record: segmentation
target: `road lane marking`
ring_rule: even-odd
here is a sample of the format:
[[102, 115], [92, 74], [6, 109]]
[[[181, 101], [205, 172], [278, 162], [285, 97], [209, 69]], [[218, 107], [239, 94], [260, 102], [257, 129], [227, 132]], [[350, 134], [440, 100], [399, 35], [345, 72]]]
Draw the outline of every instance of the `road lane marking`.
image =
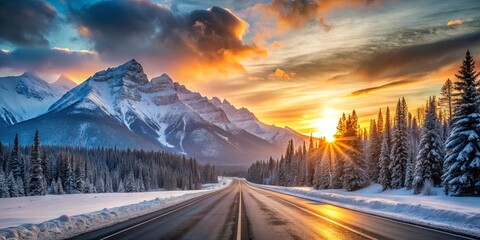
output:
[[[266, 192], [270, 194], [277, 194], [290, 196], [317, 202], [326, 204], [334, 206], [340, 208], [358, 213], [367, 216], [392, 222], [426, 230], [448, 235], [455, 237], [472, 240], [476, 240], [477, 238], [471, 236], [461, 235], [457, 234], [453, 232], [449, 232], [441, 229], [431, 228], [425, 226], [419, 225], [401, 220], [390, 218], [392, 217], [381, 216], [352, 209], [334, 204], [316, 199], [312, 199], [307, 196], [300, 196], [288, 193], [278, 192], [271, 189], [254, 186], [247, 183], [247, 185], [253, 189], [258, 189], [258, 190]], [[275, 197], [275, 195], [271, 195]]]
[[[312, 211], [305, 208], [299, 206], [288, 201], [278, 197], [272, 194], [269, 194], [273, 197], [290, 205], [303, 211], [311, 214], [315, 216], [323, 219], [341, 227], [355, 233], [368, 239], [375, 240], [377, 239], [375, 238], [374, 238], [356, 230], [349, 227], [343, 224], [323, 216], [316, 213]], [[266, 191], [262, 189], [260, 189], [258, 190], [264, 191]]]
[[239, 186], [240, 186], [239, 203], [239, 216], [237, 226], [237, 233], [236, 240], [241, 240], [241, 230], [242, 214], [241, 216], [242, 208], [242, 191], [241, 182]]
[[196, 203], [205, 199], [206, 198], [202, 198], [195, 201], [181, 207], [175, 209], [168, 212], [155, 217], [127, 228], [109, 235], [102, 238], [101, 239], [101, 240], [108, 239], [119, 234], [127, 231], [155, 220], [175, 212], [192, 205]]

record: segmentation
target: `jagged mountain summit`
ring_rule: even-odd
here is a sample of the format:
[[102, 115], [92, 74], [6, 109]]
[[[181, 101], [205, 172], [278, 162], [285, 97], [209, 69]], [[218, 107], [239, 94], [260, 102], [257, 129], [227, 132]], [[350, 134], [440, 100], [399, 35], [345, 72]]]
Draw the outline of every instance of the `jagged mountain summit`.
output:
[[[290, 137], [302, 142], [304, 136], [292, 131], [263, 124], [251, 113], [245, 109], [237, 109], [230, 104], [226, 107], [227, 100], [217, 105], [218, 99], [209, 100], [198, 93], [191, 92], [186, 87], [175, 82], [166, 74], [154, 78], [149, 81], [140, 64], [133, 59], [121, 66], [98, 72], [81, 84], [69, 91], [49, 107], [48, 112], [36, 118], [16, 124], [3, 130], [4, 134], [0, 138], [3, 141], [10, 139], [19, 132], [21, 142], [27, 144], [31, 141], [32, 132], [37, 127], [42, 134], [43, 144], [95, 147], [111, 147], [169, 151], [186, 155], [207, 162], [213, 162], [217, 164], [248, 164], [256, 160], [279, 155]], [[250, 113], [250, 118], [246, 119], [239, 118], [246, 111]]]
[[52, 104], [59, 99], [60, 99], [63, 94], [73, 87], [72, 83], [67, 84], [63, 81], [50, 84], [31, 72], [26, 72], [19, 76], [9, 76], [0, 78], [0, 128], [9, 126], [27, 120], [45, 113]]
[[73, 88], [77, 86], [77, 83], [76, 83], [71, 79], [67, 77], [64, 75], [60, 75], [58, 79], [54, 82], [51, 85], [61, 90], [62, 91], [66, 92]]

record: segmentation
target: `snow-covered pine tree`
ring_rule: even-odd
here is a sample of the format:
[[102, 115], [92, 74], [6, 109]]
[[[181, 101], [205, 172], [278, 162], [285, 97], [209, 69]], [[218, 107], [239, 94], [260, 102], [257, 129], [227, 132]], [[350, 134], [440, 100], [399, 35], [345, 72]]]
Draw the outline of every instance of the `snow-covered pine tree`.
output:
[[125, 188], [125, 192], [136, 192], [138, 191], [138, 187], [134, 177], [134, 173], [131, 169], [127, 176]]
[[372, 182], [378, 182], [379, 174], [380, 170], [379, 161], [381, 153], [382, 138], [383, 128], [383, 118], [382, 113], [380, 108], [377, 121], [373, 120], [371, 121], [370, 136], [368, 155], [368, 173], [369, 177]]
[[446, 153], [444, 165], [445, 171], [442, 177], [446, 193], [455, 196], [480, 195], [480, 121], [479, 96], [477, 78], [479, 74], [475, 72], [475, 63], [468, 50], [466, 56], [460, 69], [456, 76], [459, 80], [455, 82], [455, 89], [456, 91], [454, 105], [454, 113], [452, 118], [451, 131], [445, 147]]
[[408, 111], [406, 102], [404, 98], [398, 100], [395, 116], [395, 123], [392, 141], [390, 170], [391, 174], [391, 187], [394, 189], [398, 189], [404, 187], [405, 182], [406, 170], [406, 166], [408, 158], [409, 152], [407, 126], [407, 113]]
[[331, 182], [331, 158], [326, 158], [328, 159], [323, 159], [320, 161], [319, 162], [321, 171], [320, 175], [321, 175], [320, 181], [318, 183], [318, 188], [321, 189], [326, 189], [330, 188]]
[[84, 166], [83, 166], [78, 163], [77, 164], [75, 172], [75, 183], [74, 188], [76, 192], [80, 193], [84, 193], [85, 191], [85, 174], [84, 170], [85, 170]]
[[438, 187], [441, 183], [442, 168], [443, 160], [443, 153], [442, 149], [443, 147], [440, 134], [440, 123], [437, 117], [436, 110], [436, 102], [435, 97], [430, 97], [427, 110], [425, 122], [422, 129], [421, 138], [419, 146], [419, 152], [415, 166], [413, 183], [414, 193], [419, 194], [423, 189], [425, 182], [429, 181]]
[[4, 172], [0, 170], [0, 198], [6, 198], [10, 197], [8, 187], [6, 183], [6, 178], [5, 180]]
[[48, 182], [48, 183], [52, 181], [51, 170], [51, 161], [48, 155], [48, 152], [46, 148], [42, 148], [41, 167], [42, 165], [43, 175], [44, 177], [46, 182]]
[[[332, 173], [331, 177], [330, 188], [335, 189], [342, 188], [343, 184], [344, 167], [345, 161], [344, 157], [342, 154], [338, 153], [336, 154], [335, 155], [334, 160], [332, 164]], [[346, 139], [343, 139], [345, 133], [346, 117], [345, 113], [343, 113], [337, 125], [337, 131], [334, 137], [335, 137], [337, 144], [341, 146], [345, 140]]]
[[10, 197], [19, 197], [20, 195], [19, 188], [15, 179], [13, 175], [13, 171], [12, 173], [11, 171], [8, 177], [6, 182], [8, 189]]
[[[406, 170], [405, 185], [407, 189], [411, 189], [414, 177], [417, 156], [418, 154], [418, 145], [420, 141], [420, 130], [417, 123], [417, 118], [413, 117], [412, 116], [410, 125], [408, 128], [409, 149], [409, 153], [408, 160], [406, 166]], [[408, 115], [411, 116], [411, 114]]]
[[65, 193], [62, 183], [62, 179], [60, 177], [57, 179], [58, 193], [59, 194], [65, 194]]
[[313, 140], [313, 136], [311, 134], [309, 141], [309, 145], [307, 157], [307, 175], [306, 179], [307, 185], [313, 185], [314, 175], [316, 166], [316, 162], [317, 160], [315, 154], [315, 148]]
[[345, 148], [345, 152], [347, 156], [345, 163], [344, 173], [343, 178], [343, 188], [349, 191], [354, 191], [366, 186], [368, 183], [368, 177], [367, 175], [365, 159], [362, 151], [361, 136], [359, 133], [358, 117], [354, 109], [351, 116], [349, 116], [346, 122], [346, 131], [344, 135], [345, 139], [346, 139], [345, 143], [348, 147]]
[[53, 179], [50, 184], [48, 188], [47, 189], [47, 194], [53, 194], [58, 195], [58, 186], [55, 180]]
[[7, 170], [7, 159], [4, 158], [3, 147], [1, 140], [0, 143], [0, 170], [3, 170], [5, 173]]
[[322, 188], [321, 187], [321, 183], [326, 176], [324, 176], [322, 175], [323, 171], [322, 170], [322, 166], [321, 161], [324, 161], [323, 160], [322, 158], [319, 162], [318, 160], [315, 167], [315, 170], [313, 180], [313, 187], [316, 189], [324, 189]]
[[39, 155], [40, 151], [40, 146], [38, 129], [35, 130], [34, 141], [30, 156], [31, 165], [29, 169], [29, 187], [28, 196], [34, 196], [45, 195], [46, 189], [45, 191], [43, 171], [41, 165], [41, 160]]
[[[24, 168], [23, 157], [22, 159], [19, 153], [19, 151], [18, 134], [16, 134], [14, 140], [13, 148], [11, 153], [10, 162], [10, 168], [13, 172], [15, 179], [21, 179], [23, 180], [25, 175], [24, 172]], [[20, 186], [18, 186], [22, 188], [24, 187]]]
[[115, 192], [125, 192], [125, 188], [122, 180], [121, 179], [118, 185], [117, 191]]
[[391, 157], [390, 159], [391, 153], [391, 128], [390, 111], [388, 106], [386, 110], [385, 123], [381, 152], [379, 164], [380, 166], [379, 178], [379, 182], [382, 186], [384, 191], [391, 188], [391, 176], [390, 169]]
[[23, 179], [19, 178], [15, 180], [17, 181], [16, 182], [18, 187], [19, 195], [19, 197], [24, 196], [25, 196], [25, 190], [24, 183]]

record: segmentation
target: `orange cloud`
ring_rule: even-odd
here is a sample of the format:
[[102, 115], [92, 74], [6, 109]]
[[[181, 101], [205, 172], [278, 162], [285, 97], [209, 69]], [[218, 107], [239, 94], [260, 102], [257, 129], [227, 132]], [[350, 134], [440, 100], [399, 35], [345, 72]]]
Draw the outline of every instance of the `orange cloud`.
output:
[[271, 47], [276, 48], [282, 47], [281, 46], [280, 42], [276, 41], [274, 41], [271, 43]]
[[458, 20], [452, 20], [447, 23], [447, 26], [458, 25], [460, 25], [464, 23], [464, 21], [460, 19], [456, 19]]
[[378, 1], [376, 0], [298, 0], [294, 1], [288, 0], [274, 0], [270, 3], [265, 4], [261, 3], [256, 5], [251, 9], [254, 11], [262, 11], [265, 19], [272, 19], [272, 16], [277, 22], [277, 28], [281, 31], [285, 29], [288, 29], [300, 27], [313, 20], [317, 19], [319, 24], [324, 27], [326, 31], [330, 30], [330, 26], [325, 23], [325, 15], [335, 9], [347, 7], [367, 6]]
[[270, 77], [273, 78], [288, 80], [292, 79], [291, 78], [295, 77], [296, 73], [294, 72], [287, 72], [279, 68], [278, 68], [273, 72], [275, 73], [270, 74]]
[[90, 36], [91, 33], [88, 27], [83, 26], [79, 26], [77, 29], [78, 33], [82, 36], [86, 37]]
[[[91, 41], [94, 49], [104, 61], [111, 63], [117, 63], [134, 58], [142, 63], [147, 72], [154, 76], [166, 72], [176, 77], [177, 81], [203, 80], [213, 76], [222, 77], [244, 73], [245, 70], [241, 61], [268, 55], [267, 51], [253, 43], [244, 41], [244, 37], [250, 25], [227, 8], [213, 7], [203, 10], [193, 10], [189, 13], [179, 14], [164, 6], [148, 1], [126, 0], [128, 1], [101, 1], [80, 9], [70, 9], [73, 21], [76, 25], [81, 36]], [[98, 9], [110, 9], [107, 14]]]

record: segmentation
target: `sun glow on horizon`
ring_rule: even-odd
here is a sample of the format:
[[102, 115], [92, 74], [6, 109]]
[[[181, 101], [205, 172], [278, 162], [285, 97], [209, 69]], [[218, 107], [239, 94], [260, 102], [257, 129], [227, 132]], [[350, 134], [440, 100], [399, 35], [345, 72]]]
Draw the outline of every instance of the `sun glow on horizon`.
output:
[[314, 134], [313, 132], [314, 137], [325, 137], [326, 141], [329, 142], [334, 142], [335, 138], [333, 137], [336, 132], [336, 127], [338, 122], [338, 118], [341, 116], [339, 112], [333, 109], [327, 109], [323, 111], [322, 117], [315, 120], [314, 126], [317, 130]]
[[325, 135], [325, 140], [330, 143], [334, 142], [335, 140], [334, 136], [332, 135], [327, 135], [326, 137]]

